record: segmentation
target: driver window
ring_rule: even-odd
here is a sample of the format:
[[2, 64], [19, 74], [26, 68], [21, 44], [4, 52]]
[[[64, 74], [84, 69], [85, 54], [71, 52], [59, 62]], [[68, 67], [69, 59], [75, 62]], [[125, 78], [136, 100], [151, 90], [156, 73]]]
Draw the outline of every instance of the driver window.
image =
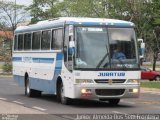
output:
[[66, 26], [65, 29], [65, 34], [64, 49], [64, 62], [66, 67], [71, 71], [73, 68], [73, 55], [72, 57], [73, 53], [72, 54], [73, 50], [74, 49], [71, 49], [75, 47], [73, 39], [73, 36], [69, 36], [69, 26]]

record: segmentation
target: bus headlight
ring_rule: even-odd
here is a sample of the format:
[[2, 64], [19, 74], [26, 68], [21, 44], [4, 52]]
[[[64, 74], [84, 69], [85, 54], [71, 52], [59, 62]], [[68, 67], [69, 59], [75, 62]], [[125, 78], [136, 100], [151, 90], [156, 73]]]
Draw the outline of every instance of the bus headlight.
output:
[[127, 83], [133, 83], [137, 84], [140, 83], [140, 80], [137, 80], [129, 79], [128, 78]]
[[89, 79], [76, 79], [76, 81], [74, 82], [81, 84], [82, 84], [85, 83], [83, 84], [88, 83], [93, 83], [93, 80]]
[[133, 93], [138, 93], [139, 90], [137, 89], [133, 89]]
[[133, 89], [129, 89], [129, 92], [134, 93], [138, 93], [139, 91], [139, 89], [135, 88]]

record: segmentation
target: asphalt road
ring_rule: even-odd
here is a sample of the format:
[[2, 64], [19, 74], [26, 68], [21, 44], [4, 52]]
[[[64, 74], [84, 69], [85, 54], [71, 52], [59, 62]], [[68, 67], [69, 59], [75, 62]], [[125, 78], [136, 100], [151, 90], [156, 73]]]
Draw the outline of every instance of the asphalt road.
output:
[[[1, 77], [0, 80], [0, 100], [3, 101], [11, 103], [20, 105], [24, 107], [39, 111], [44, 113], [51, 114], [55, 114], [64, 118], [71, 119], [72, 117], [73, 116], [68, 114], [147, 114], [159, 114], [160, 112], [160, 92], [154, 92], [142, 91], [139, 98], [135, 99], [122, 99], [118, 106], [111, 106], [106, 102], [92, 101], [80, 100], [74, 101], [74, 105], [63, 105], [59, 103], [56, 101], [56, 97], [52, 95], [44, 94], [39, 98], [29, 98], [24, 95], [24, 88], [20, 87], [15, 83], [11, 77], [10, 78], [6, 77]], [[63, 115], [66, 114], [68, 115]]]

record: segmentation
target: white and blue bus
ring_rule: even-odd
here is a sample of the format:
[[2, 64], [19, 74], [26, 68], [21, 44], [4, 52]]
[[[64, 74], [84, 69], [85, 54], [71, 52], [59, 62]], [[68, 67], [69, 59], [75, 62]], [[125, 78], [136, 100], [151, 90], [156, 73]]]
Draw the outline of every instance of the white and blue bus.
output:
[[[69, 104], [72, 99], [97, 99], [103, 101], [109, 101], [110, 104], [114, 105], [118, 104], [121, 98], [136, 98], [139, 96], [140, 88], [140, 65], [135, 32], [134, 27], [135, 27], [134, 23], [120, 20], [96, 18], [83, 18], [61, 17], [60, 18], [42, 21], [32, 25], [18, 27], [15, 31], [13, 47], [13, 74], [14, 78], [20, 85], [25, 87], [25, 94], [30, 97], [40, 96], [43, 92], [56, 95], [58, 100], [63, 104]], [[115, 55], [116, 50], [117, 49], [121, 52]]]

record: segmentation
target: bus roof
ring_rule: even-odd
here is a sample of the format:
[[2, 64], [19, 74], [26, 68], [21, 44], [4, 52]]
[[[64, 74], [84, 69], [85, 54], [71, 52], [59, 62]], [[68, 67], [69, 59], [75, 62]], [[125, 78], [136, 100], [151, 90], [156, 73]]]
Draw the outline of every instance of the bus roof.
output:
[[38, 22], [38, 23], [26, 26], [21, 26], [16, 29], [15, 32], [16, 33], [26, 32], [39, 30], [55, 28], [56, 27], [63, 27], [65, 23], [66, 24], [81, 25], [97, 25], [101, 26], [104, 25], [109, 26], [126, 27], [133, 27], [135, 26], [134, 23], [126, 21], [113, 19], [98, 18], [94, 18], [72, 17], [58, 17], [60, 18], [51, 19]]

